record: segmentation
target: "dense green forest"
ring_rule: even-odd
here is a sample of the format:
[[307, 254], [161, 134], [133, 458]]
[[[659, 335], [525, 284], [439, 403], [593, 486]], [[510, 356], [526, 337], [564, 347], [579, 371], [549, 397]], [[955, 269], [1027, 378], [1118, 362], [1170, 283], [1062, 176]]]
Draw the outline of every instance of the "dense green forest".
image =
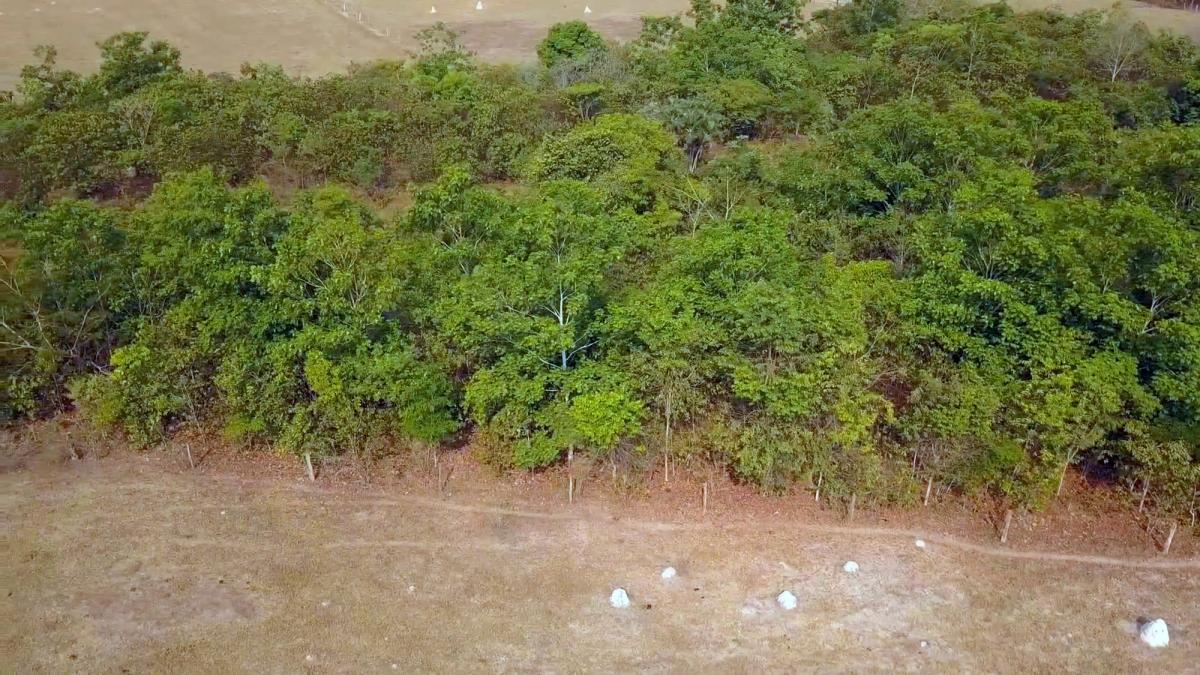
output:
[[399, 448], [469, 439], [481, 456], [498, 467], [536, 469], [577, 456], [635, 473], [668, 461], [723, 471], [771, 490], [820, 488], [833, 499], [902, 503], [919, 501], [927, 484], [1035, 507], [1054, 497], [1069, 466], [1146, 491], [1157, 510], [1193, 514], [1200, 471], [1200, 49], [1184, 37], [1151, 33], [1120, 13], [1014, 13], [1003, 4], [858, 0], [804, 20], [794, 0], [696, 0], [687, 17], [647, 18], [639, 39], [609, 44], [580, 21], [554, 26], [528, 66], [477, 63], [442, 26], [423, 32], [418, 54], [317, 79], [295, 78], [270, 65], [246, 65], [238, 75], [186, 72], [177, 49], [136, 32], [101, 43], [102, 65], [91, 75], [59, 70], [52, 47], [41, 48], [0, 107], [0, 235], [4, 242], [0, 310], [0, 416], [12, 423], [70, 407], [149, 446], [191, 423], [279, 451], [370, 459]]

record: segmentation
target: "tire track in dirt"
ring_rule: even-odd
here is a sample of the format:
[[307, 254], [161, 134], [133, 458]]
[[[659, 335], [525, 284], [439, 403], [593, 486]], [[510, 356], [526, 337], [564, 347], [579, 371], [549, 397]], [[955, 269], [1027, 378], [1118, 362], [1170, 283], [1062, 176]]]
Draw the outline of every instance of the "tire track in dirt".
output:
[[[573, 522], [614, 524], [654, 532], [735, 530], [743, 532], [759, 529], [745, 524], [735, 523], [719, 527], [708, 523], [674, 523], [647, 519], [625, 518], [604, 522], [592, 516], [460, 503], [443, 499], [410, 495], [387, 497], [349, 495], [303, 484], [282, 484], [276, 479], [264, 479], [208, 474], [204, 478], [243, 487], [267, 485], [307, 496], [336, 498], [336, 503], [358, 506], [393, 507], [408, 506], [431, 510], [510, 517], [569, 523]], [[787, 531], [874, 538], [921, 538], [928, 542], [965, 552], [1001, 558], [1042, 562], [1055, 562], [1141, 569], [1172, 570], [1200, 570], [1200, 558], [1174, 559], [1135, 558], [1029, 550], [1020, 550], [969, 542], [950, 536], [899, 528], [846, 526], [814, 523], [796, 523], [787, 525]], [[193, 493], [195, 488], [176, 488], [121, 481], [113, 487], [151, 492]], [[395, 539], [345, 541], [342, 546], [396, 545]], [[300, 507], [313, 505], [312, 501], [304, 499], [286, 504]], [[225, 508], [237, 508], [241, 505], [227, 504]], [[42, 492], [39, 497], [44, 498], [52, 495]]]
[[[1064, 562], [1147, 569], [1200, 569], [1200, 559], [1191, 558], [1179, 560], [1113, 557], [1109, 556], [1018, 550], [973, 543], [945, 535], [923, 533], [918, 531], [898, 528], [860, 527], [814, 524], [794, 524], [790, 530], [826, 534], [889, 538], [920, 538], [926, 541], [963, 551], [1004, 558], [1051, 562]], [[400, 501], [423, 507], [455, 511], [566, 521], [586, 521], [590, 519], [570, 515], [466, 505], [419, 497], [406, 496], [392, 502]], [[716, 530], [715, 526], [704, 524], [681, 524], [639, 519], [620, 519], [617, 523], [655, 531]], [[755, 529], [737, 524], [728, 526], [729, 529], [750, 530]]]

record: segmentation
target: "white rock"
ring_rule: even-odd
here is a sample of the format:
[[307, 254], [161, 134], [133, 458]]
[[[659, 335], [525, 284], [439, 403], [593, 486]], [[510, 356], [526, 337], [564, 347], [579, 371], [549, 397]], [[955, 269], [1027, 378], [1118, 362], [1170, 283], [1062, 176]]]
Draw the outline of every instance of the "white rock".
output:
[[415, 592], [416, 588], [415, 585], [409, 585], [407, 590], [410, 594]]
[[1140, 639], [1149, 646], [1155, 648], [1167, 647], [1169, 643], [1169, 631], [1166, 622], [1160, 618], [1148, 622], [1143, 625], [1140, 630]]
[[797, 599], [795, 595], [789, 591], [785, 590], [777, 596], [776, 601], [779, 605], [781, 607], [786, 610], [794, 610], [797, 606]]
[[668, 566], [662, 570], [661, 574], [661, 578], [665, 580], [673, 578], [677, 576], [677, 572], [675, 568]]
[[481, 11], [485, 8], [484, 7], [482, 0], [478, 0], [476, 4], [475, 8], [477, 11]]
[[626, 591], [622, 588], [617, 588], [612, 591], [609, 602], [612, 607], [620, 609], [628, 608], [630, 605], [630, 600]]
[[311, 662], [315, 661], [315, 657], [310, 654], [305, 657], [306, 662]]
[[926, 547], [926, 543], [925, 541], [921, 539], [917, 539], [916, 541], [915, 539], [915, 546], [920, 549], [925, 549]]
[[851, 560], [846, 562], [843, 566], [843, 571], [847, 573], [857, 573], [859, 570], [859, 566], [856, 562]]

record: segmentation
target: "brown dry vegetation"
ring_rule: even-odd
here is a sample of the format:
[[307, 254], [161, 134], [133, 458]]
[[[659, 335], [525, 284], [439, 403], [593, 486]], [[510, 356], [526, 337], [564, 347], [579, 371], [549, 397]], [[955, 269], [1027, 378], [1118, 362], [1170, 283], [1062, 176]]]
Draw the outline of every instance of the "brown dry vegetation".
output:
[[[65, 421], [8, 440], [0, 480], [0, 600], [6, 618], [0, 636], [7, 669], [17, 672], [298, 672], [445, 671], [717, 670], [729, 672], [807, 670], [1186, 672], [1200, 660], [1200, 561], [1186, 532], [1170, 558], [1157, 557], [1131, 515], [1104, 511], [1113, 505], [1078, 499], [1018, 524], [1010, 548], [997, 548], [986, 520], [952, 504], [917, 513], [863, 512], [851, 527], [799, 496], [772, 499], [732, 485], [719, 485], [708, 517], [698, 514], [695, 484], [675, 481], [667, 492], [657, 482], [615, 492], [597, 475], [574, 505], [564, 504], [559, 474], [497, 479], [458, 454], [445, 458], [455, 471], [443, 497], [423, 457], [384, 462], [369, 486], [331, 466], [314, 486], [293, 461], [192, 441], [198, 468], [191, 470], [179, 445], [142, 455], [104, 447]], [[1155, 652], [1137, 642], [1134, 625], [1140, 616], [1164, 616], [1172, 628], [1172, 646]], [[617, 584], [628, 588], [635, 607], [622, 612], [607, 607], [607, 595]], [[772, 597], [786, 587], [801, 599], [796, 612], [778, 611]], [[664, 584], [657, 573], [667, 563], [679, 568], [680, 578]], [[860, 562], [861, 574], [845, 575], [839, 568], [847, 558]], [[930, 542], [924, 553], [912, 545], [915, 534]], [[1046, 553], [1071, 546], [1084, 555]]]

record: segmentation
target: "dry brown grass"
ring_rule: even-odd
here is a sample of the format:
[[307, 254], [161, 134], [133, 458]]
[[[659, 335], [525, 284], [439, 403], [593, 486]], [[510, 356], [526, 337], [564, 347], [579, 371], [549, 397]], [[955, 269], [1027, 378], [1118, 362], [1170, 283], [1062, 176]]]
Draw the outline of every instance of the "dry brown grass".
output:
[[[688, 0], [576, 0], [557, 2], [542, 0], [487, 0], [484, 12], [475, 11], [473, 0], [351, 0], [351, 4], [363, 11], [372, 30], [342, 16], [339, 5], [328, 0], [38, 0], [7, 0], [0, 8], [0, 90], [15, 88], [20, 67], [31, 62], [34, 46], [51, 43], [59, 48], [61, 66], [86, 72], [95, 67], [99, 59], [95, 43], [121, 30], [148, 30], [154, 38], [169, 40], [182, 50], [186, 66], [211, 71], [237, 72], [243, 62], [273, 62], [296, 74], [317, 75], [343, 70], [351, 63], [402, 57], [415, 46], [412, 34], [440, 20], [462, 33], [465, 44], [486, 60], [518, 62], [532, 60], [535, 47], [552, 23], [582, 18], [610, 39], [630, 39], [638, 32], [642, 15], [666, 15], [687, 11]], [[1200, 13], [1128, 1], [1132, 16], [1155, 29], [1166, 28], [1200, 39]], [[1024, 10], [1052, 7], [1071, 12], [1112, 7], [1112, 0], [1011, 0], [1015, 9]], [[812, 0], [808, 11], [833, 4], [835, 0]], [[439, 8], [436, 15], [428, 14], [431, 3]], [[584, 5], [592, 7], [593, 14], [582, 15]]]
[[[1200, 662], [1200, 561], [1173, 557], [1164, 568], [1150, 555], [1129, 561], [1133, 566], [1003, 557], [990, 548], [930, 534], [928, 551], [919, 551], [904, 530], [842, 529], [783, 510], [789, 500], [738, 500], [723, 490], [716, 517], [674, 512], [656, 517], [635, 500], [586, 487], [583, 500], [568, 508], [537, 479], [496, 480], [462, 465], [445, 499], [420, 475], [377, 486], [306, 482], [298, 465], [215, 453], [192, 472], [172, 449], [141, 457], [117, 450], [104, 459], [91, 458], [95, 440], [68, 428], [74, 438], [57, 443], [53, 429], [37, 442], [41, 454], [14, 456], [0, 464], [0, 647], [6, 670], [18, 672], [365, 672], [528, 671], [837, 671], [1186, 672]], [[1172, 645], [1157, 652], [1142, 646], [1133, 634], [1138, 616], [1164, 616], [1172, 627]], [[628, 588], [635, 607], [622, 612], [609, 608], [605, 599], [617, 584]], [[798, 611], [778, 611], [771, 598], [786, 587], [801, 598]], [[657, 575], [669, 563], [681, 576], [667, 585]], [[861, 563], [857, 577], [839, 571], [847, 558]], [[230, 461], [238, 474], [222, 472], [221, 461]], [[81, 447], [83, 460], [64, 459]]]

